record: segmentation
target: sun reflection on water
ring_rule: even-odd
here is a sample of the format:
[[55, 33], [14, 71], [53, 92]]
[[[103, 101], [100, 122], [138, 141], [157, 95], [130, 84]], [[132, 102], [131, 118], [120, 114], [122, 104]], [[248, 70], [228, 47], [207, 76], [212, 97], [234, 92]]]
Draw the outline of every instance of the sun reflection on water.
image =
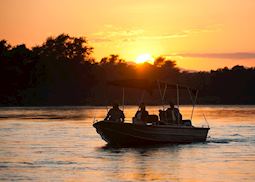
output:
[[[194, 116], [194, 124], [199, 125], [203, 119], [201, 112], [206, 115], [211, 127], [210, 133], [210, 137], [206, 143], [202, 143], [187, 145], [164, 145], [149, 147], [142, 146], [137, 148], [113, 148], [105, 143], [96, 132], [92, 126], [94, 114], [97, 118], [103, 118], [107, 110], [103, 107], [93, 108], [95, 107], [45, 108], [0, 108], [0, 139], [0, 179], [4, 181], [10, 180], [17, 181], [21, 180], [44, 181], [53, 181], [57, 180], [66, 181], [186, 181], [253, 181], [255, 178], [255, 136], [254, 132], [255, 126], [255, 106], [198, 106], [196, 114]], [[133, 116], [137, 108], [133, 106], [126, 106], [125, 111], [128, 118]], [[191, 106], [183, 106], [181, 111], [186, 118], [190, 117]], [[155, 106], [151, 106], [147, 109], [152, 113], [157, 113], [159, 108]]]

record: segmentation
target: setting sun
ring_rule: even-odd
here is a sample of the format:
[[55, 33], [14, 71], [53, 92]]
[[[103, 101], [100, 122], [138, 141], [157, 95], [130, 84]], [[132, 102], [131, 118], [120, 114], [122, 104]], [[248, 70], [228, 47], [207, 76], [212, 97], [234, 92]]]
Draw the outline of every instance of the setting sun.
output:
[[146, 53], [144, 54], [139, 55], [136, 59], [135, 62], [138, 64], [146, 62], [153, 63], [154, 59], [150, 54]]

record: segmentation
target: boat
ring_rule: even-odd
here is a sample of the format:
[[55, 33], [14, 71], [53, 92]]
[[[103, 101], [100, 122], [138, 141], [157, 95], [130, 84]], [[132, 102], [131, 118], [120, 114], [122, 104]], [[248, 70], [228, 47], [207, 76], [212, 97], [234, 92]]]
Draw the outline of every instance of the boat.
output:
[[130, 123], [118, 123], [110, 121], [100, 121], [93, 124], [96, 130], [106, 142], [111, 145], [124, 146], [158, 144], [168, 143], [173, 144], [188, 144], [196, 142], [206, 142], [207, 135], [209, 128], [196, 127], [190, 126], [181, 126], [159, 125], [137, 125]]
[[[168, 124], [158, 121], [141, 124], [130, 123], [124, 122], [116, 122], [107, 120], [103, 120], [94, 122], [93, 126], [104, 141], [105, 140], [109, 145], [118, 146], [139, 146], [143, 145], [168, 144], [188, 144], [196, 142], [204, 142], [206, 141], [209, 129], [209, 125], [205, 127], [196, 127], [191, 124], [191, 120], [183, 120], [175, 124]], [[164, 88], [163, 92], [160, 91], [163, 101], [165, 93], [164, 95], [166, 89], [177, 89], [177, 96], [178, 108], [179, 106], [179, 89], [188, 89], [190, 94], [195, 91], [195, 99], [192, 98], [193, 107], [191, 117], [192, 120], [195, 103], [197, 96], [198, 91], [188, 87], [176, 84], [177, 85], [170, 84], [166, 82], [159, 81], [155, 81], [143, 80], [131, 79], [133, 80], [122, 80], [114, 81], [110, 82], [110, 85], [118, 86], [124, 88], [126, 87], [131, 88], [137, 88], [149, 91], [158, 88]]]

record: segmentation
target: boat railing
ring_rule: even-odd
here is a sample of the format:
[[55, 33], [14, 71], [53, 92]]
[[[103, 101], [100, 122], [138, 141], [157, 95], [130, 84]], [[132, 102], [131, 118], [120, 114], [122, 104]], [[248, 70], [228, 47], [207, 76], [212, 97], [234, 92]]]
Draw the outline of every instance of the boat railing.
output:
[[[203, 115], [203, 116], [205, 120], [206, 124], [203, 124], [199, 126], [202, 128], [210, 128], [209, 124], [204, 114]], [[104, 120], [104, 118], [96, 118], [96, 116], [93, 120], [93, 124], [94, 124], [96, 123]], [[131, 119], [133, 118], [128, 118], [130, 117], [126, 118], [125, 119], [124, 123], [127, 123], [134, 124], [133, 120]], [[146, 123], [146, 125], [155, 125], [155, 122], [154, 124], [152, 123]], [[164, 126], [170, 126], [166, 124], [161, 125], [163, 124], [159, 124], [159, 125]], [[181, 126], [188, 127], [184, 125], [183, 125], [179, 125]], [[193, 123], [191, 126], [195, 127], [194, 126]], [[169, 124], [172, 126], [174, 125]]]
[[204, 114], [203, 112], [203, 116], [206, 123], [205, 127], [208, 128], [210, 128], [209, 123], [207, 120], [205, 115]]

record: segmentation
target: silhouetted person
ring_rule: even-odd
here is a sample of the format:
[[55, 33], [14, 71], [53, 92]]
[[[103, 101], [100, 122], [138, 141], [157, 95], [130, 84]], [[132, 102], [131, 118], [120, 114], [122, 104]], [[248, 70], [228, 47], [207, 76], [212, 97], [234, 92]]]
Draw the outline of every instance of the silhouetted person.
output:
[[119, 109], [119, 105], [116, 103], [114, 103], [112, 108], [111, 108], [107, 114], [106, 118], [104, 119], [107, 120], [117, 122], [124, 122], [124, 118], [125, 118], [123, 111]]
[[167, 122], [175, 124], [180, 124], [180, 121], [182, 121], [182, 115], [180, 113], [178, 108], [174, 107], [174, 105], [171, 101], [170, 103], [170, 109], [169, 107], [166, 111], [166, 116]]
[[133, 117], [133, 122], [136, 123], [144, 123], [146, 122], [149, 115], [148, 111], [146, 111], [146, 107], [144, 103], [141, 103], [139, 107], [139, 109], [136, 113], [134, 119]]

